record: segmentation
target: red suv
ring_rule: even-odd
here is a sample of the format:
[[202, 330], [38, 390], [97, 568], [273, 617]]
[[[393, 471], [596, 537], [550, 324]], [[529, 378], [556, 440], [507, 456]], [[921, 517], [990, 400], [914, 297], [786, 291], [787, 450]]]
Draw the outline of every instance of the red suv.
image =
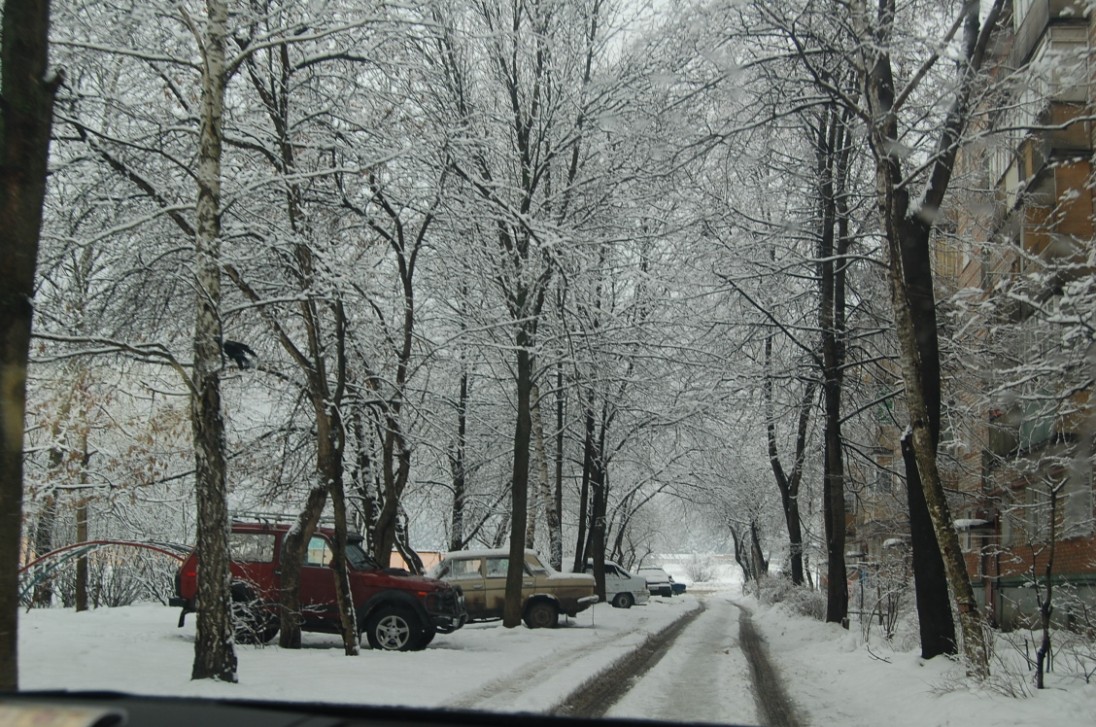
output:
[[[408, 651], [424, 649], [438, 632], [449, 633], [461, 627], [467, 619], [462, 590], [437, 579], [409, 575], [405, 570], [382, 567], [361, 548], [362, 536], [351, 534], [348, 544], [349, 577], [359, 629], [373, 649]], [[237, 640], [244, 643], [267, 643], [277, 634], [281, 558], [285, 536], [291, 526], [285, 523], [236, 521], [232, 524], [229, 545], [231, 555], [232, 595], [237, 625]], [[300, 597], [303, 630], [338, 633], [340, 629], [331, 564], [334, 530], [321, 526], [311, 538], [300, 573]], [[182, 627], [187, 613], [194, 612], [197, 587], [197, 558], [193, 552], [179, 569], [176, 578], [177, 598], [169, 599], [172, 606], [182, 606], [178, 625]]]

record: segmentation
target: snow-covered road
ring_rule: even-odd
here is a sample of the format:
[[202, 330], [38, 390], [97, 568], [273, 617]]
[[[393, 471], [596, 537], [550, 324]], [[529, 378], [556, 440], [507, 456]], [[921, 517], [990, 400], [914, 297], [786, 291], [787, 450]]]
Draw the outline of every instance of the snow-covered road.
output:
[[[848, 630], [745, 598], [737, 588], [703, 595], [691, 588], [685, 597], [652, 600], [650, 605], [622, 611], [599, 605], [554, 630], [505, 629], [499, 624], [475, 624], [435, 640], [426, 651], [402, 654], [366, 651], [354, 659], [343, 656], [338, 637], [306, 634], [303, 650], [240, 647], [240, 684], [189, 680], [193, 651], [193, 619], [182, 629], [175, 628], [177, 611], [160, 606], [137, 606], [80, 613], [58, 608], [20, 613], [20, 681], [22, 689], [121, 690], [141, 694], [455, 708], [468, 707], [515, 712], [554, 713], [583, 685], [604, 681], [607, 670], [658, 639], [664, 631], [703, 602], [706, 608], [672, 643], [662, 658], [608, 714], [757, 725], [754, 696], [739, 642], [741, 616], [732, 599], [753, 610], [752, 620], [803, 724], [840, 724], [846, 727], [992, 724], [1001, 727], [1018, 727], [1035, 724], [1057, 727], [1091, 724], [1096, 708], [1096, 686], [1070, 673], [1067, 659], [1053, 672], [1053, 687], [1019, 699], [994, 690], [993, 683], [1024, 687], [1023, 673], [1011, 684], [999, 672], [987, 687], [963, 682], [962, 665], [942, 658], [926, 662], [917, 655], [916, 640], [907, 634], [890, 643], [875, 634], [870, 650], [858, 626]], [[1002, 645], [998, 656], [1010, 656]]]
[[705, 610], [681, 634], [659, 662], [633, 685], [631, 691], [606, 713], [611, 717], [648, 718], [681, 722], [708, 722], [742, 724], [758, 724], [749, 667], [738, 642], [740, 612], [727, 594], [713, 594], [705, 599]]

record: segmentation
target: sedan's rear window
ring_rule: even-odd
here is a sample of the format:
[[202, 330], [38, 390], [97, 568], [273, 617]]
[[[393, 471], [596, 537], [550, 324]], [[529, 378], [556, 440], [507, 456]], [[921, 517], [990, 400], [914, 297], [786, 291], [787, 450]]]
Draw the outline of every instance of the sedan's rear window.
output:
[[482, 559], [478, 558], [472, 558], [468, 559], [456, 559], [443, 562], [438, 570], [437, 577], [456, 578], [467, 578], [480, 577], [481, 573], [481, 565]]

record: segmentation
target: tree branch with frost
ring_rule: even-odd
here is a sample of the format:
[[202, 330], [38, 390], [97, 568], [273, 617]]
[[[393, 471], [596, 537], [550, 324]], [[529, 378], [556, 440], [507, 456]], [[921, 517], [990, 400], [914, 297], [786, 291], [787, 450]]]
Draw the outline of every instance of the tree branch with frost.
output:
[[[278, 337], [284, 349], [303, 371], [315, 373], [315, 366], [296, 345], [286, 329], [282, 324], [267, 308], [264, 301], [257, 291], [249, 285], [242, 274], [234, 265], [227, 264], [223, 266], [225, 273], [247, 299], [259, 309], [260, 315]], [[303, 299], [295, 298], [298, 302], [307, 301], [308, 298]]]
[[773, 325], [784, 333], [794, 345], [808, 355], [817, 366], [821, 366], [821, 359], [814, 348], [800, 341], [791, 328], [776, 318], [775, 315], [743, 289], [732, 277], [715, 271], [715, 275], [729, 285]]
[[97, 349], [85, 350], [34, 358], [35, 362], [49, 362], [89, 356], [125, 353], [142, 362], [158, 362], [166, 364], [178, 373], [188, 389], [193, 393], [193, 384], [190, 376], [186, 369], [189, 364], [182, 363], [161, 343], [139, 344], [129, 343], [104, 337], [90, 336], [69, 336], [38, 332], [34, 332], [31, 338], [59, 343], [74, 344], [90, 344], [102, 347]]
[[[893, 103], [893, 111], [896, 112], [900, 110], [913, 91], [919, 86], [920, 82], [924, 79], [940, 58], [940, 50], [932, 52], [928, 58], [921, 65], [898, 95]], [[963, 24], [965, 14], [958, 14], [947, 32], [941, 40], [938, 47], [943, 49], [953, 40], [956, 34]]]
[[[982, 68], [989, 40], [997, 25], [1005, 0], [994, 0], [983, 25], [979, 26], [977, 7], [961, 14], [965, 19], [965, 57], [966, 63], [958, 92], [948, 112], [937, 146], [936, 154], [937, 160], [923, 195], [924, 203], [931, 209], [939, 209], [951, 178], [955, 159], [960, 143], [960, 136], [968, 120], [968, 106], [974, 83]], [[890, 112], [897, 111], [893, 105]]]
[[201, 68], [199, 64], [182, 60], [174, 56], [152, 53], [145, 51], [127, 48], [73, 40], [62, 39], [53, 39], [52, 44], [56, 46], [80, 50], [87, 50], [109, 55], [131, 58], [150, 62], [170, 64], [197, 71]]
[[[280, 29], [275, 33], [270, 33], [264, 38], [241, 46], [241, 51], [237, 56], [226, 62], [226, 74], [231, 77], [250, 55], [262, 50], [319, 41], [376, 23], [377, 19], [364, 19], [358, 21], [310, 33], [306, 32], [307, 26], [300, 23]], [[237, 43], [242, 44], [238, 38]]]

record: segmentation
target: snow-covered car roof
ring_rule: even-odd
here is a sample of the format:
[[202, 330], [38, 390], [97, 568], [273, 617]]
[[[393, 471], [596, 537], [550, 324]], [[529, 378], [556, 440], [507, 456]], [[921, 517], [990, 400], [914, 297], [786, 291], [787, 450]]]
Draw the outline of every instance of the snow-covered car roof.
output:
[[641, 575], [649, 581], [659, 581], [672, 582], [672, 578], [669, 573], [662, 568], [657, 566], [645, 566], [636, 571], [637, 575]]

